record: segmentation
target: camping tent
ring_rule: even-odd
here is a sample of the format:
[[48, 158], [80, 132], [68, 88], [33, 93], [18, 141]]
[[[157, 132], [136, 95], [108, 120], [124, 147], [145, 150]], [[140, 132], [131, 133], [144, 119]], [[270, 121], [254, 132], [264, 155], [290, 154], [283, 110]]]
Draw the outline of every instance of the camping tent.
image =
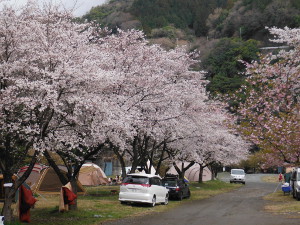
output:
[[[146, 174], [145, 170], [140, 166], [137, 166], [136, 171], [134, 172], [139, 173]], [[156, 171], [153, 165], [151, 165], [151, 169], [150, 174], [155, 175], [156, 173]], [[130, 166], [126, 167], [125, 166], [126, 173], [129, 173], [130, 172], [132, 167]], [[147, 166], [149, 169], [150, 165], [150, 160], [148, 160], [147, 162]], [[121, 169], [120, 174], [122, 174], [122, 170]]]
[[104, 184], [108, 184], [109, 182], [105, 174], [101, 168], [97, 165], [92, 163], [85, 163], [87, 164], [83, 164], [80, 170], [78, 179], [82, 185], [91, 186], [95, 186]]
[[[34, 168], [29, 176], [26, 180], [26, 182], [30, 187], [33, 193], [40, 192], [60, 192], [60, 190], [63, 185], [59, 179], [59, 178], [53, 168], [39, 164], [35, 164]], [[80, 183], [81, 182], [77, 182], [77, 192], [79, 193], [83, 193], [84, 189]], [[18, 173], [19, 178], [26, 170], [26, 166], [20, 169]], [[63, 169], [63, 167], [60, 167], [60, 171], [66, 176], [66, 169]]]
[[[194, 164], [193, 166], [188, 169], [185, 173], [185, 177], [190, 181], [199, 181], [199, 177], [200, 167], [198, 164]], [[206, 181], [211, 180], [211, 171], [206, 167], [205, 167], [203, 172], [203, 176], [202, 177], [203, 181]], [[176, 175], [178, 174], [174, 166], [172, 166], [167, 172], [168, 174], [172, 174]], [[176, 164], [181, 170], [181, 162]], [[185, 167], [188, 165], [187, 161], [184, 165]]]

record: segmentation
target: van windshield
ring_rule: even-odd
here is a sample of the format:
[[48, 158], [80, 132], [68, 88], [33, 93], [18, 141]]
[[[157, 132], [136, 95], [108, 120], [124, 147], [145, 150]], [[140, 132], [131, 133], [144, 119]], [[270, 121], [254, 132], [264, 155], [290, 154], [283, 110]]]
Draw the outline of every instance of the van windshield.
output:
[[244, 175], [246, 173], [242, 170], [231, 170], [231, 174], [242, 175]]
[[123, 181], [123, 183], [138, 184], [149, 184], [149, 179], [148, 177], [136, 176], [127, 176]]

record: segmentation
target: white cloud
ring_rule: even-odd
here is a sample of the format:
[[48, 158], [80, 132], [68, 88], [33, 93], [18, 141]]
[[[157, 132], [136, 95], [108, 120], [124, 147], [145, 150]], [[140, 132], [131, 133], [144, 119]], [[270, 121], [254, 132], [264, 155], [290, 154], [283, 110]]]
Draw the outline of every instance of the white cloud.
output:
[[[81, 16], [88, 12], [92, 7], [100, 5], [106, 2], [106, 0], [34, 0], [38, 2], [38, 3], [49, 2], [56, 4], [63, 5], [66, 9], [71, 10], [73, 11], [75, 16]], [[1, 4], [7, 4], [12, 5], [16, 7], [19, 7], [25, 4], [30, 0], [6, 0]]]

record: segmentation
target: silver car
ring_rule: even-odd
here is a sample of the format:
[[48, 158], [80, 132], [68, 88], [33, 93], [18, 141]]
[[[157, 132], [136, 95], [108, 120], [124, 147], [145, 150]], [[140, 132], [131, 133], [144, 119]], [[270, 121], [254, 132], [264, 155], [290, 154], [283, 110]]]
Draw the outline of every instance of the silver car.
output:
[[123, 204], [124, 203], [129, 203], [133, 202], [138, 203], [145, 203], [149, 204], [153, 207], [155, 204], [160, 203], [167, 205], [169, 196], [168, 193], [168, 189], [162, 185], [162, 180], [160, 176], [156, 175], [137, 173], [133, 173], [131, 174], [127, 174], [126, 178], [123, 181], [120, 187], [119, 197], [119, 201]]
[[245, 184], [246, 180], [245, 179], [245, 175], [246, 175], [243, 169], [231, 169], [230, 179], [230, 183], [237, 182], [239, 182]]

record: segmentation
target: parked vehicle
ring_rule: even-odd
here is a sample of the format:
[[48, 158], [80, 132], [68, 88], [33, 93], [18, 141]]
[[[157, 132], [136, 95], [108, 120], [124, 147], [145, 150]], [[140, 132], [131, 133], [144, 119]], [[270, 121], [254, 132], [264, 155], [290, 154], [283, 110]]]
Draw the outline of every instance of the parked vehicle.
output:
[[242, 169], [231, 169], [230, 179], [230, 183], [237, 182], [239, 182], [245, 184], [246, 181], [245, 176], [246, 175], [244, 170]]
[[127, 175], [124, 179], [120, 187], [119, 200], [121, 204], [128, 203], [145, 203], [149, 204], [153, 207], [155, 204], [160, 203], [167, 205], [169, 196], [167, 188], [162, 185], [162, 180], [159, 175], [132, 173]]
[[176, 199], [181, 200], [184, 198], [189, 198], [191, 195], [191, 191], [190, 193], [189, 185], [183, 180], [185, 179], [180, 179], [176, 176], [167, 176], [163, 178], [163, 184], [169, 191], [169, 195], [170, 199]]
[[300, 168], [295, 168], [292, 172], [291, 178], [290, 182], [291, 190], [293, 197], [297, 199], [299, 202], [300, 198]]

